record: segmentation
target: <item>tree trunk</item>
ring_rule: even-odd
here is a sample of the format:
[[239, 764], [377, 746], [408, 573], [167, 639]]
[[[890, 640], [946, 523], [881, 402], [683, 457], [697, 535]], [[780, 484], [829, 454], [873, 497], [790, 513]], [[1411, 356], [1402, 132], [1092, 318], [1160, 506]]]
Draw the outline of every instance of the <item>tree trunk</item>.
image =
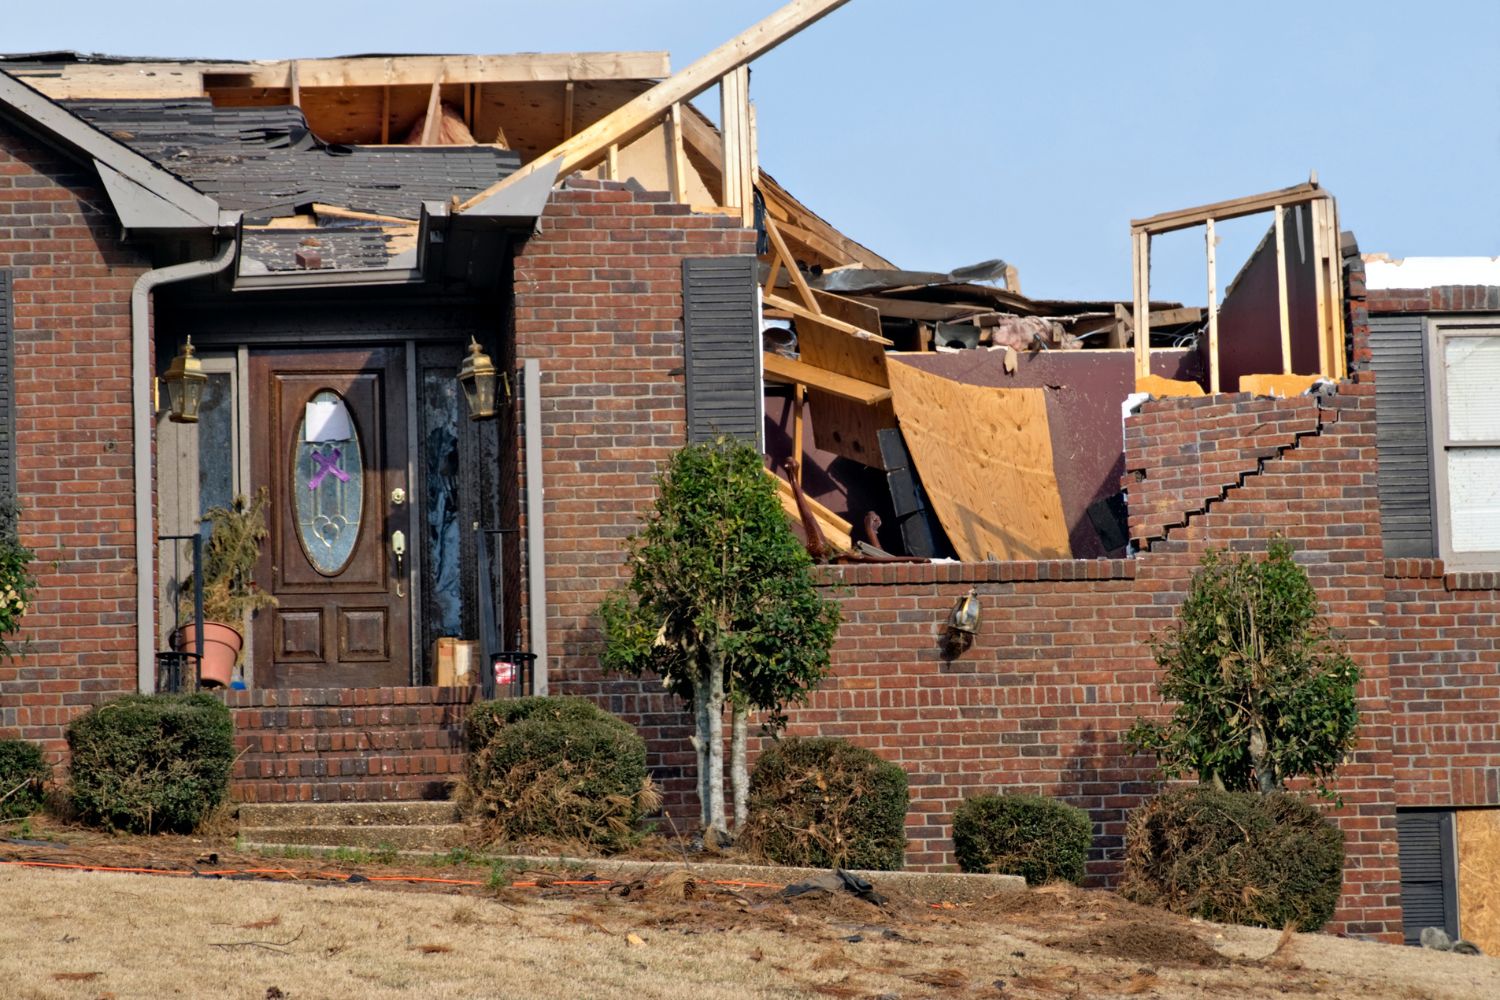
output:
[[742, 835], [748, 816], [748, 786], [749, 782], [747, 754], [748, 705], [736, 704], [733, 709], [731, 743], [731, 776], [734, 810], [734, 831], [737, 837]]
[[696, 771], [698, 795], [700, 806], [700, 827], [705, 830], [711, 826], [710, 811], [709, 756], [710, 734], [708, 698], [709, 686], [700, 675], [696, 680], [693, 687], [695, 731], [691, 741], [696, 753]]
[[708, 767], [709, 791], [706, 830], [712, 830], [721, 835], [721, 841], [727, 841], [727, 825], [725, 813], [723, 724], [724, 695], [724, 657], [722, 651], [715, 649], [710, 655], [706, 700], [707, 704]]

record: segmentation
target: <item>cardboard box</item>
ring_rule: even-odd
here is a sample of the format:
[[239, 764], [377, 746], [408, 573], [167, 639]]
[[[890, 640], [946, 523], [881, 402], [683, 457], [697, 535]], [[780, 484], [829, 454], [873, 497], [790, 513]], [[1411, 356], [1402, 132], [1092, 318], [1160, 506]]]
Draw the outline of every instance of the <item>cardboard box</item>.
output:
[[435, 641], [433, 653], [434, 677], [438, 687], [466, 687], [475, 683], [474, 666], [477, 656], [477, 642], [451, 637], [440, 637]]

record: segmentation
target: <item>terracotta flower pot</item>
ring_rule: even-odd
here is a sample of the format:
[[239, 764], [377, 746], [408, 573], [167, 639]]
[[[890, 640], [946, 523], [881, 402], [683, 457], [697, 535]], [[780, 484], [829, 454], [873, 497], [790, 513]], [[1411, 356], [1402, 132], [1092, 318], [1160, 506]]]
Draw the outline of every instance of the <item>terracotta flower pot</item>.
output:
[[[221, 623], [205, 621], [203, 625], [204, 633], [203, 656], [199, 672], [199, 683], [204, 686], [228, 686], [244, 640], [241, 633], [233, 627]], [[192, 652], [196, 649], [196, 625], [189, 624], [181, 627], [174, 634], [173, 646], [177, 651]]]

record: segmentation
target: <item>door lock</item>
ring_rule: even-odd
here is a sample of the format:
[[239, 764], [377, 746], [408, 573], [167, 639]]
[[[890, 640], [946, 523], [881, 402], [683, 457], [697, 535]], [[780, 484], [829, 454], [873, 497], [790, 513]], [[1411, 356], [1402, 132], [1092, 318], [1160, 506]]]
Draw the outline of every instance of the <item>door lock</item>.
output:
[[404, 559], [406, 552], [406, 538], [403, 531], [397, 530], [392, 533], [390, 543], [394, 561], [396, 580], [396, 594], [398, 598], [403, 597]]
[[390, 497], [391, 504], [398, 507], [403, 505], [406, 500], [406, 492], [402, 487], [397, 487], [391, 490]]

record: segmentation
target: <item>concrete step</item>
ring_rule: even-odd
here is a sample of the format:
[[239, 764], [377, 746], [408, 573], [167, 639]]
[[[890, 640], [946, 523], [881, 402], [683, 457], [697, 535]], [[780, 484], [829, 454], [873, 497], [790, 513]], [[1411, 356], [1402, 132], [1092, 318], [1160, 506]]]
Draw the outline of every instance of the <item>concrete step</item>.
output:
[[326, 849], [349, 848], [414, 852], [441, 852], [462, 846], [469, 831], [462, 824], [436, 824], [423, 826], [403, 825], [255, 827], [241, 830], [241, 841], [248, 846], [264, 847], [269, 846], [306, 847]]
[[240, 831], [262, 828], [317, 827], [414, 826], [422, 827], [453, 824], [459, 819], [456, 805], [448, 801], [374, 801], [354, 802], [282, 803], [242, 803], [239, 809]]

